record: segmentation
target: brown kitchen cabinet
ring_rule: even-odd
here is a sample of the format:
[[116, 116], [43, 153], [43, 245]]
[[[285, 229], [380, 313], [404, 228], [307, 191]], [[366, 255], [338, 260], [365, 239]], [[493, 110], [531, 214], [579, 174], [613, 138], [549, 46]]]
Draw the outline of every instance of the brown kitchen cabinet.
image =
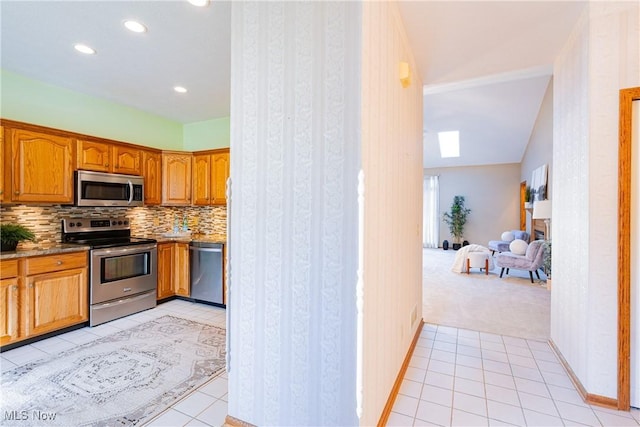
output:
[[0, 125], [0, 167], [2, 167], [2, 171], [0, 171], [0, 203], [4, 201], [5, 187], [4, 185], [5, 181], [4, 176], [7, 169], [6, 165], [4, 164], [4, 160], [5, 156], [4, 153], [5, 149], [4, 136], [4, 127]]
[[157, 292], [157, 300], [159, 300], [175, 295], [173, 288], [173, 265], [174, 243], [158, 243], [157, 250], [157, 275], [158, 279]]
[[193, 205], [226, 205], [226, 182], [229, 176], [229, 149], [220, 149], [204, 152], [199, 152], [194, 154], [193, 159]]
[[137, 148], [124, 145], [88, 140], [78, 139], [76, 144], [77, 154], [76, 169], [113, 173], [136, 175], [142, 175], [142, 151]]
[[189, 243], [174, 242], [158, 243], [158, 278], [157, 301], [172, 296], [177, 295], [186, 297], [190, 297], [189, 266]]
[[65, 254], [41, 256], [2, 261], [2, 269], [1, 290], [2, 314], [0, 336], [0, 346], [86, 322], [88, 317], [87, 252], [76, 252]]
[[159, 205], [162, 201], [162, 162], [160, 153], [151, 151], [143, 150], [142, 155], [142, 174], [144, 178], [144, 203], [147, 205]]
[[17, 260], [9, 260], [0, 262], [0, 346], [16, 340], [17, 340], [19, 332], [19, 318], [18, 316], [19, 304], [18, 269]]
[[[51, 134], [23, 129], [8, 129], [8, 140], [4, 144], [10, 144], [10, 158], [6, 159], [11, 168], [10, 177], [10, 201], [15, 202], [69, 203], [73, 202], [73, 171], [74, 147], [72, 138]], [[9, 201], [9, 195], [5, 195], [5, 201]]]
[[192, 161], [192, 153], [180, 152], [162, 152], [162, 205], [191, 205], [191, 200]]

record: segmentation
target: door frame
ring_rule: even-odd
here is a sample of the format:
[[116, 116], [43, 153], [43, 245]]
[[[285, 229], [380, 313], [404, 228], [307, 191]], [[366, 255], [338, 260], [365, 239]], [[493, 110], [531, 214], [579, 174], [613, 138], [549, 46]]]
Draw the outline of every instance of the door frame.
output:
[[617, 399], [618, 409], [628, 411], [630, 407], [630, 401], [631, 381], [630, 377], [631, 309], [630, 299], [631, 287], [631, 231], [630, 227], [631, 215], [631, 160], [632, 138], [632, 103], [640, 99], [640, 87], [620, 90], [619, 129], [619, 175], [618, 186], [619, 190], [618, 211], [619, 220], [618, 225], [618, 319], [618, 382]]
[[525, 230], [526, 232], [526, 211], [524, 206], [526, 193], [526, 188], [527, 184], [526, 180], [520, 183], [520, 230]]

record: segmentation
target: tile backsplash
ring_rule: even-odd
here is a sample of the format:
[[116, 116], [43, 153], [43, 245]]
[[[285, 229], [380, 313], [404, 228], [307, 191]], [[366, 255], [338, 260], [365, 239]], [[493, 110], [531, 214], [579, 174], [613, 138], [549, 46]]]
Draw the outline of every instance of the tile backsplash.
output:
[[[8, 222], [21, 224], [33, 231], [37, 240], [36, 244], [57, 243], [61, 241], [61, 218], [66, 217], [82, 218], [87, 217], [127, 217], [131, 224], [131, 234], [135, 236], [141, 236], [172, 231], [174, 220], [177, 216], [181, 225], [186, 214], [189, 228], [192, 232], [197, 233], [226, 235], [226, 223], [227, 211], [225, 206], [200, 206], [178, 207], [150, 206], [129, 208], [119, 207], [82, 207], [55, 205], [42, 206], [15, 205], [17, 206], [0, 206], [0, 219], [2, 223]], [[27, 247], [33, 244], [24, 241], [21, 246]]]

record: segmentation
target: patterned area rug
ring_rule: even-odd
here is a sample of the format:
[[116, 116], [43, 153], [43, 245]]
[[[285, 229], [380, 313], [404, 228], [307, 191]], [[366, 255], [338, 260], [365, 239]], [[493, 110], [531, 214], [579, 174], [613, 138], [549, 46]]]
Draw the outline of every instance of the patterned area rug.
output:
[[223, 371], [225, 367], [225, 329], [171, 316], [164, 316], [157, 319], [79, 346], [52, 357], [40, 360], [3, 373], [0, 412], [2, 425], [93, 426], [134, 426], [150, 420], [177, 400]]

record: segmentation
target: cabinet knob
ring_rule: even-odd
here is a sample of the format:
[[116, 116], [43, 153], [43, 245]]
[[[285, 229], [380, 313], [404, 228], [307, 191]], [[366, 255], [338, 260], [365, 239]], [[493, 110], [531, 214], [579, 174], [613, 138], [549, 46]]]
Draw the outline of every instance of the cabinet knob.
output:
[[2, 189], [1, 191], [0, 189], [0, 195], [4, 194], [3, 193]]
[[30, 283], [29, 288], [34, 288], [34, 286], [35, 285], [31, 284]]
[[105, 163], [105, 165], [103, 166], [108, 167], [109, 165], [109, 163]]
[[63, 263], [63, 261], [62, 260], [58, 260], [57, 263], [57, 265], [62, 265]]
[[12, 285], [12, 290], [17, 291], [18, 290], [18, 286], [14, 285], [13, 287]]
[[18, 195], [21, 193], [18, 191], [13, 192], [16, 194], [14, 195]]

